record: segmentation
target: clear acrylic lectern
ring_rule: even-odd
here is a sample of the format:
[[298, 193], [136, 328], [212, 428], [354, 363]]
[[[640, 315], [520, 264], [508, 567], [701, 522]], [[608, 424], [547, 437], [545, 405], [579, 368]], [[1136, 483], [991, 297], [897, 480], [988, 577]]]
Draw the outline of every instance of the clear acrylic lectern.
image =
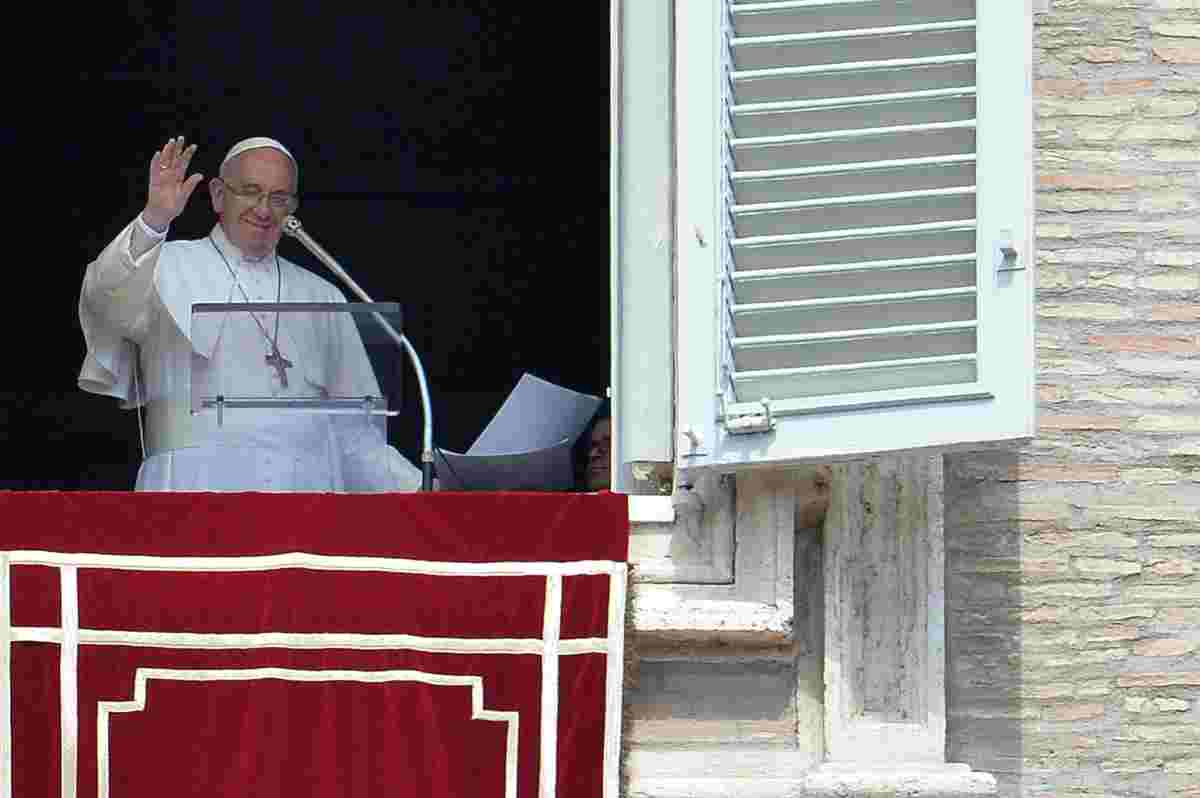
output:
[[333, 463], [335, 490], [383, 490], [405, 486], [411, 489], [413, 466], [387, 445], [387, 418], [398, 415], [405, 355], [387, 328], [401, 330], [401, 311], [397, 303], [241, 303], [197, 303], [192, 307], [191, 330], [190, 416], [187, 436], [253, 450], [281, 451]]

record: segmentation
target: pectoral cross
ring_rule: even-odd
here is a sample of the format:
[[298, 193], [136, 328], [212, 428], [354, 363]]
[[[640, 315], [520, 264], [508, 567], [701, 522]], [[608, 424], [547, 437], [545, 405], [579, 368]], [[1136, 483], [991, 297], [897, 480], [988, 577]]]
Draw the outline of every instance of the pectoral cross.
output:
[[288, 381], [285, 369], [293, 367], [293, 363], [281, 354], [277, 346], [273, 344], [272, 351], [265, 356], [266, 363], [277, 371], [282, 387], [287, 389], [288, 385]]

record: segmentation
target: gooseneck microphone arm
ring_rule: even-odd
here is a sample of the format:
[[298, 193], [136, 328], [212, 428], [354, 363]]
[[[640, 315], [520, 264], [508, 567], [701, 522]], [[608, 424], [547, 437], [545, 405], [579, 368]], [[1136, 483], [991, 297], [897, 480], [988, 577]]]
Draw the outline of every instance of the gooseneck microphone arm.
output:
[[[375, 317], [384, 329], [407, 353], [417, 376], [423, 411], [422, 470], [422, 491], [432, 491], [433, 467], [433, 456], [432, 433], [433, 424], [431, 404], [425, 371], [418, 355], [406, 337], [400, 333], [380, 314], [374, 313]], [[350, 288], [352, 292], [364, 302], [370, 303], [374, 301], [348, 274], [333, 257], [308, 234], [294, 215], [289, 215], [283, 221], [283, 231], [296, 239]]]

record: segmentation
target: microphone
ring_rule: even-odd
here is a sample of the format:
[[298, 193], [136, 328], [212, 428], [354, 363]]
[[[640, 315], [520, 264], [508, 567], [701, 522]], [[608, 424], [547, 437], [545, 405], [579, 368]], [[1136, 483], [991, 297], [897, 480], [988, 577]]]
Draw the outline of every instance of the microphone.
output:
[[[431, 404], [425, 371], [417, 352], [406, 337], [394, 329], [390, 323], [378, 313], [374, 313], [375, 318], [394, 341], [407, 353], [417, 377], [423, 413], [422, 465], [422, 491], [431, 491], [433, 474], [432, 415]], [[305, 231], [299, 219], [290, 213], [282, 222], [283, 233], [295, 238], [349, 288], [362, 302], [373, 303], [373, 299], [358, 285], [332, 256]]]

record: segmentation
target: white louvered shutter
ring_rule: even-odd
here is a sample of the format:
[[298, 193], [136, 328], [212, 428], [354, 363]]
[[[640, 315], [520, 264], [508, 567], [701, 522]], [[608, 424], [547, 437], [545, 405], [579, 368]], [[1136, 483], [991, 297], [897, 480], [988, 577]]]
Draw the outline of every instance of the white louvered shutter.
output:
[[680, 464], [729, 466], [791, 462], [915, 448], [973, 445], [1029, 437], [1033, 428], [1031, 102], [1029, 97], [1031, 17], [1024, 1], [926, 0], [676, 0], [678, 341]]

